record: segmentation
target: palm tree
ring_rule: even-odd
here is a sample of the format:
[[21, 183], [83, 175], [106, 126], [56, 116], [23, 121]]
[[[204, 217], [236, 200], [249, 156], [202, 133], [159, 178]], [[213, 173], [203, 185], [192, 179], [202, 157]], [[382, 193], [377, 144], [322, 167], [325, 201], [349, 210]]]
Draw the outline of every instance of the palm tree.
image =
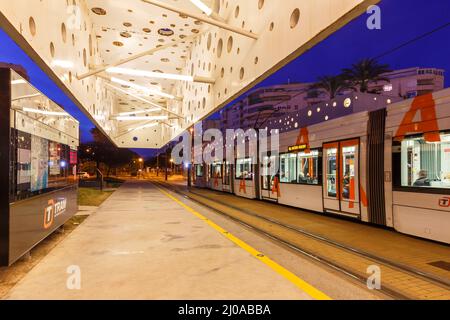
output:
[[376, 59], [366, 58], [352, 65], [352, 67], [350, 68], [343, 69], [343, 75], [345, 79], [352, 83], [355, 87], [359, 87], [360, 92], [364, 93], [368, 92], [370, 82], [375, 82], [384, 81], [391, 82], [388, 78], [381, 76], [384, 74], [392, 71], [387, 64], [379, 64]]
[[312, 84], [309, 88], [309, 90], [317, 90], [317, 89], [326, 91], [329, 95], [330, 99], [334, 99], [338, 94], [347, 89], [352, 89], [351, 84], [341, 75], [336, 76], [325, 76], [319, 77], [316, 83]]

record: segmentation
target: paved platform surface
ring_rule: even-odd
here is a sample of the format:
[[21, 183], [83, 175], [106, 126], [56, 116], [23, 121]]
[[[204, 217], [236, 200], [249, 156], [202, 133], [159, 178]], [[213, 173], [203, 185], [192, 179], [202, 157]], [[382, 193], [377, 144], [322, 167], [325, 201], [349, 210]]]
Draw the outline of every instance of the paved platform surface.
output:
[[[148, 182], [135, 181], [126, 183], [117, 191], [91, 216], [35, 267], [8, 295], [7, 299], [226, 299], [311, 299], [310, 295], [221, 234]], [[68, 290], [67, 282], [74, 284], [74, 277], [68, 271], [77, 270], [78, 266], [80, 271], [81, 290]]]

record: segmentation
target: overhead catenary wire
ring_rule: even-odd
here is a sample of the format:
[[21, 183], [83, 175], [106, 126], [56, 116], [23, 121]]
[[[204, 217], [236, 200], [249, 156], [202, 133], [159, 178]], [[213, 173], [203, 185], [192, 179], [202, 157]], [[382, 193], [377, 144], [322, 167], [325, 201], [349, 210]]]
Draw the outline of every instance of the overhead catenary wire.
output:
[[387, 51], [375, 57], [373, 57], [377, 60], [388, 55], [393, 53], [407, 46], [425, 38], [448, 27], [450, 26], [450, 22], [448, 22], [432, 30], [418, 36], [410, 40], [406, 41], [406, 42]]

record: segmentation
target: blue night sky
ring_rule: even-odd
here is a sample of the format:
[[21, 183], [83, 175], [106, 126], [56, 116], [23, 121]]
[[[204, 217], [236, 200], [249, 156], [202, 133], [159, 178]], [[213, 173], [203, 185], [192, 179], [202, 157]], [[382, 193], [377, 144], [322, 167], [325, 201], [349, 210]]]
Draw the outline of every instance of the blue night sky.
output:
[[[380, 5], [382, 12], [382, 30], [369, 30], [366, 26], [367, 15], [361, 16], [327, 39], [258, 85], [263, 86], [290, 82], [312, 82], [322, 75], [331, 75], [339, 73], [341, 69], [349, 66], [359, 59], [369, 57], [380, 57], [380, 62], [389, 64], [392, 70], [411, 67], [435, 67], [450, 71], [450, 0], [383, 0]], [[19, 64], [25, 67], [29, 73], [32, 83], [45, 94], [61, 105], [72, 115], [80, 121], [82, 142], [88, 142], [91, 138], [89, 132], [93, 125], [65, 94], [61, 91], [7, 35], [0, 28], [0, 61]], [[448, 26], [409, 44], [393, 52], [389, 52], [397, 47], [446, 24]], [[151, 155], [154, 151], [148, 150], [136, 150], [143, 156]], [[450, 74], [446, 76], [446, 87], [450, 87]]]

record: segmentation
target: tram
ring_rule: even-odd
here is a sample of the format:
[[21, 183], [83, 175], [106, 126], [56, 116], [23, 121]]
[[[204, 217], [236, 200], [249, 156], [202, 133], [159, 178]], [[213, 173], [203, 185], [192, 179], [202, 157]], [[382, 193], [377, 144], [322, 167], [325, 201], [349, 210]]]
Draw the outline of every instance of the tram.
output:
[[[209, 165], [197, 165], [195, 172], [195, 186], [231, 193], [241, 197], [263, 200], [316, 212], [347, 217], [369, 223], [393, 228], [399, 232], [450, 244], [450, 88], [435, 93], [393, 103], [362, 107], [355, 103], [362, 94], [339, 98], [321, 107], [332, 110], [341, 104], [345, 114], [330, 120], [320, 121], [280, 134], [280, 149], [261, 155], [259, 163], [253, 165], [251, 157], [236, 157], [234, 164], [219, 162]], [[265, 168], [277, 163], [278, 173], [269, 173]], [[305, 109], [305, 124], [312, 113]]]

